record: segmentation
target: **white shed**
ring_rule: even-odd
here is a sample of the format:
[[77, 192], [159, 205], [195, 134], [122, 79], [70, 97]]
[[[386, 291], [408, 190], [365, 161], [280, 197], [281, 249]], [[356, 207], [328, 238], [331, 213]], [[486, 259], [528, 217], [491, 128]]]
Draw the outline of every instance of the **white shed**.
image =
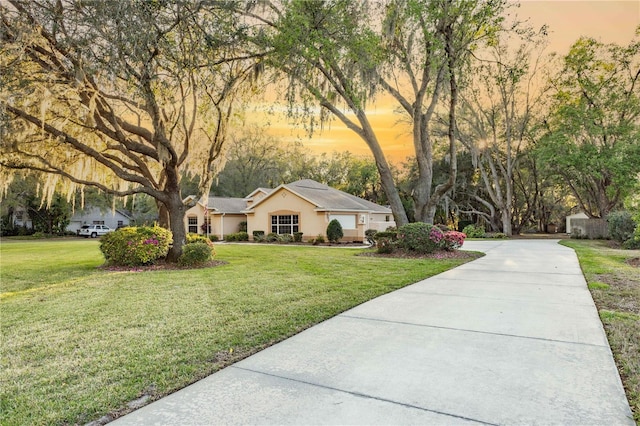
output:
[[587, 219], [590, 217], [583, 212], [578, 212], [580, 213], [573, 214], [566, 217], [566, 231], [564, 231], [568, 234], [571, 234], [572, 230], [571, 220], [576, 219]]

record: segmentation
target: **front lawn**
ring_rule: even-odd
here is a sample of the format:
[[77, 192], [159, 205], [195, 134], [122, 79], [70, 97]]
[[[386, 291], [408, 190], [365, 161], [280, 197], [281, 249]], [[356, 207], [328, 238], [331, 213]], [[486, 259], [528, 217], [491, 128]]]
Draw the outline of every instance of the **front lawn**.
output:
[[1, 242], [0, 247], [0, 299], [2, 338], [0, 350], [0, 425], [82, 424], [112, 413], [126, 413], [128, 403], [145, 396], [156, 399], [181, 388], [231, 363], [367, 300], [454, 267], [470, 259], [394, 259], [359, 256], [360, 249], [302, 247], [298, 246], [217, 245], [217, 258], [229, 264], [207, 269], [142, 272], [112, 272], [97, 269], [104, 261], [96, 240], [65, 240], [55, 241]]
[[640, 255], [640, 250], [623, 250], [610, 248], [611, 241], [593, 240], [566, 240], [561, 243], [575, 250], [593, 298], [597, 306], [602, 321], [632, 409], [636, 422], [640, 424], [640, 269], [637, 265]]

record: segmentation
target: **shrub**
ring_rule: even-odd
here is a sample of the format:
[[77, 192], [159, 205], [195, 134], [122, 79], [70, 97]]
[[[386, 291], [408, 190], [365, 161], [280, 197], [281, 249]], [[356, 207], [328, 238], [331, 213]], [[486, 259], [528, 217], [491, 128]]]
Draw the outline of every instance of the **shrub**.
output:
[[612, 212], [607, 216], [607, 221], [609, 230], [609, 234], [612, 239], [621, 243], [626, 241], [633, 237], [636, 224], [633, 219], [631, 213], [627, 211], [618, 211]]
[[239, 233], [234, 233], [225, 235], [225, 241], [229, 242], [240, 241], [248, 241], [249, 237], [247, 232], [237, 232]]
[[238, 226], [238, 231], [241, 232], [247, 232], [247, 222], [245, 221], [241, 221]]
[[172, 235], [170, 231], [155, 225], [154, 227], [126, 227], [107, 234], [101, 238], [100, 249], [108, 262], [116, 265], [129, 266], [136, 266], [150, 264], [161, 258], [165, 257], [169, 251], [169, 247], [172, 242]]
[[373, 245], [375, 244], [375, 235], [376, 235], [378, 231], [374, 229], [367, 229], [365, 232], [365, 236], [368, 244]]
[[377, 252], [383, 254], [388, 254], [393, 252], [395, 247], [393, 240], [391, 237], [378, 237], [380, 238], [376, 238], [376, 242]]
[[503, 233], [499, 232], [497, 232], [491, 235], [491, 237], [495, 239], [506, 239], [507, 237], [507, 235]]
[[397, 240], [397, 231], [393, 230], [394, 231], [385, 231], [377, 232], [374, 236], [374, 240], [376, 240], [376, 241], [381, 238], [390, 238], [394, 241]]
[[264, 231], [258, 230], [254, 230], [252, 233], [253, 237], [253, 241], [258, 242], [263, 242], [266, 240], [265, 233]]
[[332, 243], [336, 243], [344, 236], [342, 227], [340, 223], [337, 219], [334, 219], [329, 222], [326, 232], [327, 234], [327, 239]]
[[184, 246], [182, 254], [178, 260], [178, 263], [182, 266], [192, 266], [205, 263], [211, 260], [214, 254], [211, 246], [206, 242], [199, 241], [197, 242], [189, 243]]
[[215, 242], [219, 241], [219, 237], [216, 235], [210, 235], [209, 238], [210, 241]]
[[444, 250], [448, 251], [452, 251], [461, 248], [467, 235], [463, 233], [455, 231], [448, 231], [444, 233], [443, 237], [440, 243], [440, 247]]
[[293, 238], [294, 242], [302, 242], [303, 233], [301, 232], [294, 232], [293, 234]]
[[277, 233], [269, 233], [266, 237], [266, 241], [269, 242], [277, 242], [279, 239], [279, 237]]
[[440, 244], [444, 236], [441, 230], [434, 226], [423, 222], [418, 222], [414, 223], [409, 223], [398, 228], [398, 235], [397, 246], [405, 250], [420, 253], [431, 253], [440, 247]]
[[292, 235], [288, 234], [279, 234], [278, 236], [278, 240], [276, 240], [280, 243], [289, 243], [293, 242], [294, 238]]
[[316, 245], [320, 244], [325, 243], [325, 239], [323, 235], [319, 234], [313, 242], [314, 245]]
[[461, 231], [469, 238], [483, 238], [485, 235], [485, 230], [483, 226], [478, 226], [471, 224], [472, 225], [468, 225]]
[[204, 243], [211, 244], [212, 246], [212, 243], [206, 236], [192, 233], [188, 233], [186, 237], [186, 244], [191, 244], [199, 242]]

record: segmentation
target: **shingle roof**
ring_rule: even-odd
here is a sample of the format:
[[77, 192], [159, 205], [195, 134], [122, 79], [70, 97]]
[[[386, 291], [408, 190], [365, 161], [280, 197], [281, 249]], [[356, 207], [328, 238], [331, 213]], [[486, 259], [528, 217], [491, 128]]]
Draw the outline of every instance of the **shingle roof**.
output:
[[391, 213], [390, 209], [320, 183], [310, 179], [304, 179], [284, 185], [283, 186], [312, 202], [319, 208], [325, 210], [362, 210], [383, 213]]
[[224, 213], [236, 213], [241, 214], [246, 208], [246, 200], [242, 198], [211, 197], [208, 197], [208, 209], [213, 212]]

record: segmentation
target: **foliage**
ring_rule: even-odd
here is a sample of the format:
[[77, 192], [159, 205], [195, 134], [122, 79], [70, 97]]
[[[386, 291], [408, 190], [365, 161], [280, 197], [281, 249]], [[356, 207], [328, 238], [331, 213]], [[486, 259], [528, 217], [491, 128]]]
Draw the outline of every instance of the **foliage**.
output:
[[415, 222], [398, 227], [398, 238], [396, 243], [398, 247], [407, 251], [412, 251], [418, 253], [431, 253], [438, 249], [444, 236], [441, 230], [434, 226], [423, 222]]
[[247, 232], [247, 222], [245, 221], [241, 221], [238, 226], [238, 231], [241, 232]]
[[224, 239], [228, 242], [234, 242], [247, 241], [249, 240], [249, 236], [247, 232], [237, 232], [239, 233], [234, 233], [225, 235]]
[[472, 225], [468, 225], [461, 231], [469, 238], [483, 238], [485, 235], [485, 230], [483, 226], [478, 226], [471, 224]]
[[278, 237], [277, 242], [286, 244], [290, 243], [294, 241], [294, 237], [292, 235], [288, 234], [278, 234]]
[[456, 231], [445, 231], [442, 238], [440, 242], [440, 248], [446, 251], [452, 251], [458, 249], [463, 245], [466, 235], [463, 233]]
[[215, 242], [219, 241], [219, 237], [216, 235], [212, 235], [214, 234], [210, 235], [209, 234], [209, 239], [211, 242]]
[[381, 236], [381, 237], [376, 238], [376, 244], [377, 252], [381, 254], [389, 254], [393, 252], [395, 247], [394, 240], [390, 237]]
[[161, 227], [156, 226], [154, 227], [125, 227], [105, 235], [101, 237], [100, 248], [105, 258], [109, 264], [128, 266], [147, 265], [165, 257], [169, 250], [169, 246], [172, 242], [171, 232]]
[[327, 238], [330, 243], [337, 243], [344, 235], [341, 223], [336, 219], [334, 219], [329, 222], [326, 231]]
[[265, 232], [261, 230], [255, 230], [252, 232], [253, 240], [253, 241], [258, 242], [262, 242], [266, 241]]
[[186, 237], [186, 244], [200, 243], [204, 243], [213, 246], [213, 243], [211, 239], [206, 237], [206, 236], [193, 233], [188, 233]]
[[269, 233], [265, 238], [267, 242], [275, 242], [279, 241], [279, 235], [276, 233]]
[[212, 259], [214, 255], [212, 247], [205, 242], [198, 242], [200, 241], [186, 244], [183, 250], [183, 252], [178, 261], [181, 266], [194, 266], [206, 263]]
[[633, 219], [631, 213], [623, 210], [624, 211], [616, 211], [612, 212], [607, 215], [607, 221], [609, 232], [609, 236], [614, 240], [622, 243], [633, 237], [637, 225]]
[[537, 152], [547, 171], [558, 175], [571, 190], [580, 208], [591, 216], [605, 218], [609, 212], [618, 208], [634, 188], [636, 181], [630, 177], [637, 176], [640, 171], [640, 146], [637, 142], [640, 136], [640, 93], [637, 89], [638, 79], [637, 71], [640, 66], [640, 39], [633, 39], [628, 46], [608, 45], [591, 38], [580, 38], [564, 58], [564, 65], [553, 82], [555, 89], [551, 113], [546, 122], [549, 131], [537, 146]]
[[0, 178], [9, 180], [14, 169], [29, 169], [46, 175], [45, 192], [49, 196], [57, 189], [70, 196], [79, 188], [92, 187], [122, 197], [145, 193], [154, 198], [159, 207], [160, 223], [173, 231], [174, 241], [167, 260], [177, 261], [186, 237], [183, 222], [184, 208], [180, 191], [181, 180], [187, 170], [197, 170], [200, 180], [199, 195], [208, 193], [241, 90], [242, 83], [254, 76], [252, 55], [241, 55], [240, 34], [245, 29], [227, 5], [220, 3], [198, 4], [183, 0], [151, 3], [99, 1], [32, 2], [16, 0], [11, 2], [0, 2], [3, 59], [0, 63], [0, 118], [3, 143], [0, 152]]
[[365, 237], [367, 241], [368, 244], [373, 245], [375, 244], [375, 235], [376, 235], [378, 231], [374, 229], [367, 229], [365, 232]]
[[323, 235], [319, 234], [314, 240], [313, 243], [314, 245], [323, 244], [325, 243], [325, 239]]
[[293, 234], [293, 238], [294, 242], [302, 242], [303, 233], [301, 232], [294, 232]]
[[505, 239], [509, 237], [505, 234], [500, 232], [496, 232], [491, 234], [491, 238], [498, 239]]

